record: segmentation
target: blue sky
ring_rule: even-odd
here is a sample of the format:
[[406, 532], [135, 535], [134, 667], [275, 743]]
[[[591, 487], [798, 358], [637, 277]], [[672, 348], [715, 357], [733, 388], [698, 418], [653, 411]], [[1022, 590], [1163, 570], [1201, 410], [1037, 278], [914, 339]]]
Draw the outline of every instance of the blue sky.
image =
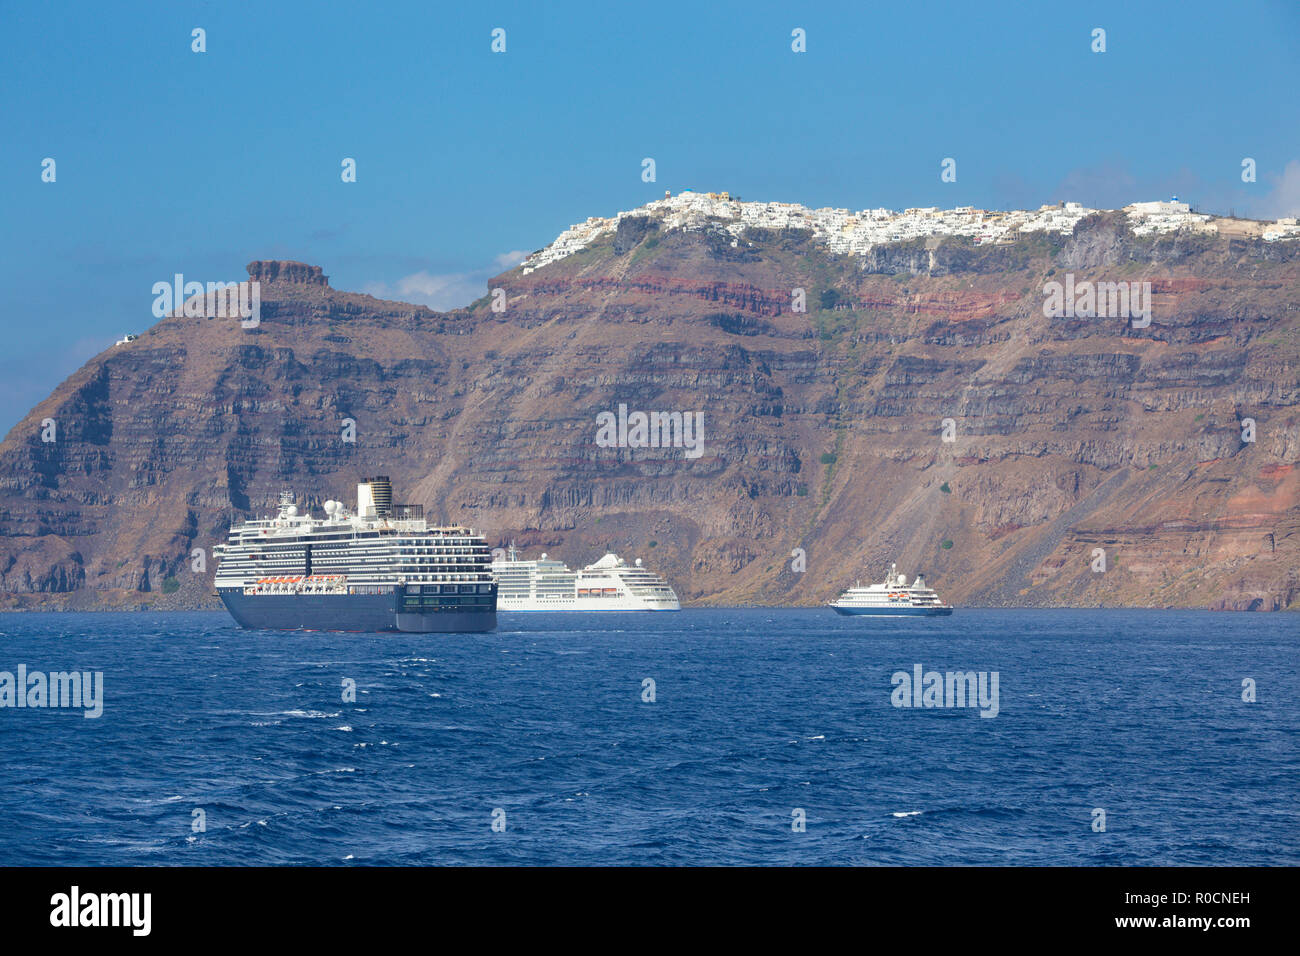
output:
[[[294, 2], [25, 3], [0, 1], [0, 175], [4, 229], [0, 232], [5, 354], [0, 357], [0, 431], [5, 431], [72, 371], [122, 334], [151, 326], [152, 284], [179, 272], [200, 281], [240, 278], [253, 258], [293, 258], [323, 266], [333, 285], [450, 308], [484, 293], [487, 278], [586, 216], [611, 214], [683, 188], [729, 190], [746, 198], [854, 208], [930, 205], [1020, 209], [1067, 198], [1105, 207], [1177, 194], [1207, 210], [1270, 217], [1300, 212], [1300, 4], [1292, 2], [1054, 3], [435, 3], [314, 4]], [[1242, 158], [1257, 160], [1258, 182], [1241, 182]], [[957, 182], [939, 181], [944, 157], [957, 160]], [[807, 53], [791, 52], [791, 30], [806, 30]], [[491, 30], [506, 30], [506, 53], [491, 53]], [[357, 161], [356, 183], [339, 178], [344, 156]], [[645, 156], [656, 160], [657, 183], [640, 179]], [[193, 28], [205, 29], [207, 52], [191, 52]], [[45, 157], [56, 160], [56, 182], [40, 181]], [[1106, 29], [1106, 53], [1090, 50], [1096, 27]]]

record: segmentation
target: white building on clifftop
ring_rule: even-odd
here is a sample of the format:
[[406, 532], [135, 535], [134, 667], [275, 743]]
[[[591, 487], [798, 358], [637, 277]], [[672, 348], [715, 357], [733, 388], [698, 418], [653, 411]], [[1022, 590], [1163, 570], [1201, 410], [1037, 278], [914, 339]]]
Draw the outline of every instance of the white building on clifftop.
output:
[[[774, 202], [743, 202], [725, 193], [703, 193], [686, 190], [611, 217], [593, 217], [564, 231], [546, 248], [526, 258], [522, 271], [525, 275], [586, 248], [600, 238], [614, 232], [624, 217], [650, 217], [658, 220], [661, 230], [703, 231], [714, 230], [731, 235], [731, 244], [738, 247], [747, 229], [805, 230], [835, 254], [866, 255], [877, 245], [941, 236], [965, 236], [977, 244], [1014, 241], [1020, 235], [1038, 233], [1070, 234], [1082, 219], [1099, 211], [1073, 201], [1046, 205], [1034, 211], [987, 211], [968, 206], [947, 210], [931, 207], [912, 207], [899, 214], [884, 208], [856, 211], [826, 207], [813, 210], [799, 204]], [[1218, 232], [1211, 215], [1192, 213], [1189, 204], [1174, 201], [1140, 202], [1124, 207], [1130, 228], [1138, 235], [1179, 231]], [[1293, 238], [1300, 234], [1293, 221], [1281, 220], [1265, 230], [1265, 238]]]

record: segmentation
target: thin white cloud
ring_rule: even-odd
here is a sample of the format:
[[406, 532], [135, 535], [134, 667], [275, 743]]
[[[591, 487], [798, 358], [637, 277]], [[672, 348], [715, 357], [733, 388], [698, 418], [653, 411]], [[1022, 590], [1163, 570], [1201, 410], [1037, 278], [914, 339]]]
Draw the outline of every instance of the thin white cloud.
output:
[[517, 266], [527, 257], [528, 252], [515, 250], [496, 256], [491, 267], [462, 273], [431, 273], [427, 270], [422, 270], [397, 279], [394, 283], [372, 282], [364, 285], [364, 291], [374, 296], [425, 305], [438, 311], [445, 311], [465, 306], [487, 294], [488, 279]]
[[521, 264], [527, 257], [530, 253], [526, 251], [516, 250], [508, 252], [496, 257], [494, 263], [498, 270], [509, 270]]
[[1194, 210], [1225, 216], [1238, 215], [1265, 220], [1300, 216], [1300, 159], [1287, 162], [1280, 173], [1261, 171], [1259, 184], [1243, 185], [1237, 178], [1238, 169], [1219, 181], [1206, 181], [1184, 167], [1158, 179], [1136, 179], [1123, 162], [1115, 160], [1073, 170], [1067, 174], [1053, 192], [1054, 199], [1076, 200], [1095, 208], [1109, 209], [1119, 208], [1133, 201], [1177, 197], [1192, 203]]
[[1260, 204], [1260, 214], [1268, 218], [1300, 217], [1300, 160], [1290, 160], [1279, 176], [1271, 177], [1275, 184], [1269, 194]]

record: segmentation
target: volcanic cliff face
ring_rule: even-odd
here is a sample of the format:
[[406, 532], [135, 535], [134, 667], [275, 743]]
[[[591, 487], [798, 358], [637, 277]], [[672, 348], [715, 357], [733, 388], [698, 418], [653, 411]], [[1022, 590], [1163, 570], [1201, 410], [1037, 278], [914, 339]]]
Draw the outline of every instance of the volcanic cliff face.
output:
[[[211, 600], [212, 552], [232, 520], [268, 513], [285, 487], [317, 512], [328, 497], [352, 501], [354, 482], [373, 471], [392, 475], [397, 499], [425, 504], [429, 518], [472, 524], [499, 543], [585, 565], [609, 548], [663, 572], [688, 603], [817, 603], [897, 562], [958, 604], [1182, 606], [1272, 610], [1294, 604], [1300, 567], [1299, 244], [1193, 235], [1135, 236], [1119, 213], [1082, 219], [1070, 235], [1040, 234], [993, 246], [954, 236], [881, 244], [865, 255], [835, 255], [802, 230], [667, 229], [652, 216], [632, 217], [572, 254], [492, 280], [503, 293], [449, 314], [331, 289], [317, 266], [255, 261], [248, 270], [261, 284], [261, 321], [173, 317], [91, 360], [16, 426], [0, 447], [0, 601], [8, 606], [187, 605]], [[1044, 283], [1071, 281], [1151, 282], [1151, 325], [1138, 329], [1122, 318], [1044, 318]], [[598, 445], [598, 414], [639, 411], [702, 413], [702, 449]], [[206, 570], [192, 571], [194, 548], [206, 555]]]

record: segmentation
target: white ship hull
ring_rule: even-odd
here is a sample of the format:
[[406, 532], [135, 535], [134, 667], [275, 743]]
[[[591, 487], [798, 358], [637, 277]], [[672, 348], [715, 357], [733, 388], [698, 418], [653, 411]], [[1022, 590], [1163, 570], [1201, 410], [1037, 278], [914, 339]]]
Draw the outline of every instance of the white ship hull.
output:
[[842, 605], [834, 603], [830, 605], [837, 613], [847, 616], [913, 617], [947, 616], [953, 614], [951, 606], [933, 607], [909, 606], [886, 607]]
[[680, 610], [680, 604], [677, 600], [652, 602], [630, 597], [618, 597], [609, 600], [603, 599], [534, 599], [503, 601], [498, 600], [498, 610], [527, 612], [538, 611], [671, 611]]

